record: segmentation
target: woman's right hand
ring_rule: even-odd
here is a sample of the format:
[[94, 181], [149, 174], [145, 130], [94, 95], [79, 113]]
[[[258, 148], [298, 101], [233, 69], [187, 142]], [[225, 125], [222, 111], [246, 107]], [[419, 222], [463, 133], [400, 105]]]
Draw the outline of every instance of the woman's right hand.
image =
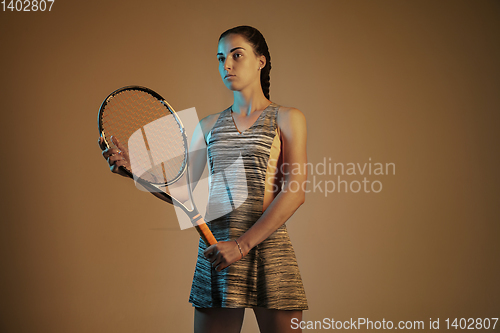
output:
[[131, 169], [130, 164], [130, 160], [128, 152], [126, 148], [120, 143], [118, 139], [112, 136], [111, 139], [115, 145], [119, 149], [111, 148], [107, 148], [104, 142], [104, 138], [101, 136], [98, 141], [99, 147], [101, 148], [103, 157], [106, 159], [110, 168], [111, 172], [118, 174], [122, 176], [128, 177], [130, 176], [119, 167], [123, 166], [130, 171]]

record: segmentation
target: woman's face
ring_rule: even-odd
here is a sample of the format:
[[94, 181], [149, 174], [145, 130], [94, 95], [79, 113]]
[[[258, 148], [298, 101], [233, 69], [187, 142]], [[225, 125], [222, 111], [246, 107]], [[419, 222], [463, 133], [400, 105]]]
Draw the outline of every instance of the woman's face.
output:
[[219, 40], [217, 57], [219, 62], [219, 72], [224, 83], [228, 89], [235, 91], [240, 91], [250, 86], [255, 85], [260, 87], [260, 67], [264, 67], [265, 63], [265, 57], [256, 55], [251, 44], [249, 44], [243, 36], [235, 34], [230, 34]]

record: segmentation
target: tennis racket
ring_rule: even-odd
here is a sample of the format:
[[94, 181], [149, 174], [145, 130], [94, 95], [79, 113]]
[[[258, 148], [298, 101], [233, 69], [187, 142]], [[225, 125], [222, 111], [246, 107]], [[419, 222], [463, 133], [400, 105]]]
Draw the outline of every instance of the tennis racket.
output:
[[[187, 215], [205, 243], [209, 246], [218, 243], [195, 206], [190, 185], [188, 166], [188, 149], [187, 138], [183, 124], [174, 110], [165, 99], [151, 89], [139, 86], [126, 86], [111, 93], [103, 102], [99, 110], [98, 119], [99, 133], [103, 139], [106, 148], [116, 147], [111, 139], [112, 136], [118, 139], [127, 150], [130, 157], [131, 171], [120, 165], [121, 170], [148, 191], [157, 193], [167, 201], [181, 208]], [[180, 179], [183, 184], [176, 189], [177, 198], [167, 191], [168, 186], [176, 186]], [[182, 198], [188, 198], [191, 204], [189, 209]]]

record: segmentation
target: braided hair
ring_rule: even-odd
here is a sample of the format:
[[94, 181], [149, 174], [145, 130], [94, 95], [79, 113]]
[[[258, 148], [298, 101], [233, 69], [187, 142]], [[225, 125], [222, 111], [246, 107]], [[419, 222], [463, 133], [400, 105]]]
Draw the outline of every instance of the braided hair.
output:
[[242, 36], [246, 39], [248, 43], [252, 45], [255, 53], [259, 56], [264, 55], [266, 59], [266, 64], [261, 70], [260, 79], [263, 92], [266, 98], [270, 100], [270, 79], [271, 63], [271, 59], [268, 47], [264, 37], [260, 31], [253, 27], [249, 26], [237, 26], [226, 31], [221, 34], [219, 41], [223, 38], [230, 34], [237, 34]]

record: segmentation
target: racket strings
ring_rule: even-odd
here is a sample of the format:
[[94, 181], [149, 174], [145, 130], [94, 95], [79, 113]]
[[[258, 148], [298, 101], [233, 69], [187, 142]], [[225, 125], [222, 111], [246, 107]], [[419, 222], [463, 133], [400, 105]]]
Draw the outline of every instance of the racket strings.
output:
[[187, 155], [187, 149], [182, 126], [175, 116], [171, 113], [164, 103], [148, 93], [140, 90], [125, 90], [115, 95], [108, 100], [102, 114], [102, 126], [106, 141], [114, 146], [110, 136], [116, 137], [129, 152], [132, 164], [132, 171], [135, 175], [155, 184], [168, 184], [177, 180], [185, 170]]

